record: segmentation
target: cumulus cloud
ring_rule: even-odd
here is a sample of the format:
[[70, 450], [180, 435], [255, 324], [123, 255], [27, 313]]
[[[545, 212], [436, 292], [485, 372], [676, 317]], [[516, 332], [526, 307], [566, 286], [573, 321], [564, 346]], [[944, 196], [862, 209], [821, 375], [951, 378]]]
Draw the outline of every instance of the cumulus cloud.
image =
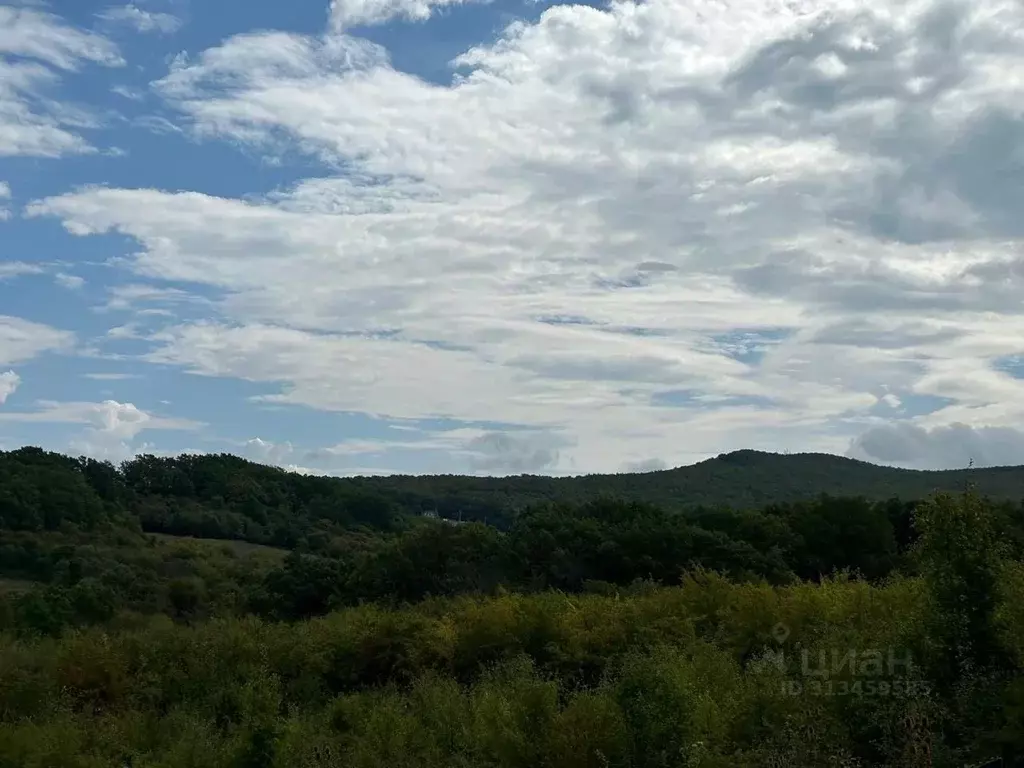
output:
[[4, 404], [10, 395], [11, 395], [17, 390], [21, 383], [20, 376], [13, 371], [8, 371], [0, 374], [0, 405]]
[[344, 476], [383, 474], [391, 474], [388, 470], [353, 467], [348, 461], [339, 463], [337, 457], [345, 452], [328, 449], [297, 449], [290, 441], [275, 442], [257, 437], [244, 442], [239, 446], [241, 455], [255, 462], [279, 467], [287, 471], [308, 475]]
[[36, 402], [33, 410], [0, 412], [0, 422], [82, 425], [83, 430], [71, 439], [69, 447], [73, 452], [82, 453], [98, 458], [120, 460], [151, 449], [151, 444], [136, 442], [137, 435], [145, 431], [177, 430], [192, 431], [202, 428], [204, 424], [192, 420], [158, 416], [138, 408], [135, 404], [108, 400], [100, 402], [62, 402], [43, 400]]
[[0, 420], [15, 422], [30, 422], [76, 424], [89, 426], [93, 432], [121, 440], [131, 439], [144, 430], [194, 430], [204, 426], [198, 421], [155, 416], [138, 408], [133, 404], [107, 400], [102, 402], [73, 402], [39, 401], [35, 410], [18, 412], [6, 412], [0, 415]]
[[133, 3], [121, 6], [112, 6], [98, 13], [97, 17], [106, 22], [124, 24], [130, 26], [140, 33], [151, 33], [172, 34], [182, 27], [182, 21], [178, 17], [167, 13], [146, 11]]
[[93, 151], [91, 145], [73, 130], [94, 123], [95, 119], [81, 110], [46, 98], [46, 91], [61, 80], [62, 75], [75, 72], [84, 64], [118, 66], [124, 64], [115, 45], [100, 35], [71, 27], [56, 16], [38, 9], [0, 6], [0, 156], [20, 156], [55, 157], [67, 154]]
[[294, 447], [288, 442], [277, 444], [257, 437], [249, 440], [245, 443], [244, 450], [245, 455], [260, 463], [279, 465], [294, 453]]
[[[992, 359], [1020, 352], [1024, 279], [1019, 212], [1024, 186], [1024, 125], [1015, 112], [1024, 94], [1024, 7], [995, 0], [882, 4], [853, 0], [697, 5], [677, 0], [558, 6], [456, 57], [450, 84], [429, 83], [393, 67], [385, 49], [345, 33], [354, 25], [393, 17], [426, 18], [429, 5], [335, 3], [330, 32], [319, 37], [272, 32], [242, 34], [175, 64], [154, 89], [198, 138], [243, 143], [268, 154], [302, 152], [322, 164], [321, 174], [256, 200], [147, 189], [87, 189], [34, 202], [27, 214], [58, 217], [75, 236], [120, 232], [142, 246], [123, 263], [137, 275], [139, 290], [163, 291], [166, 282], [200, 286], [218, 317], [202, 322], [174, 319], [152, 336], [146, 359], [203, 375], [241, 378], [275, 388], [265, 401], [398, 418], [502, 423], [557, 437], [557, 445], [522, 444], [521, 431], [488, 429], [447, 448], [460, 460], [540, 471], [614, 471], [641, 455], [681, 464], [741, 447], [841, 452], [894, 409], [925, 431], [962, 423], [981, 429], [1024, 417], [1024, 382], [993, 369]], [[943, 403], [908, 416], [911, 402]]]
[[10, 210], [6, 206], [6, 202], [10, 200], [11, 196], [11, 190], [9, 184], [4, 181], [0, 181], [0, 221], [10, 218], [11, 214]]

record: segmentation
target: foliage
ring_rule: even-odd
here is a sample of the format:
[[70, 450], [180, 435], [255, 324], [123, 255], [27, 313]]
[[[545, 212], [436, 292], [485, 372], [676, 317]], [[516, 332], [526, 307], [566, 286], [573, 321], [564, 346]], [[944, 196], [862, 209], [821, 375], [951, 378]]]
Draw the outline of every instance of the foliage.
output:
[[[819, 684], [848, 685], [848, 695], [793, 694], [786, 683], [810, 684], [797, 652], [826, 653], [910, 648], [931, 630], [926, 581], [902, 578], [880, 587], [844, 578], [781, 587], [736, 583], [705, 573], [679, 585], [626, 594], [568, 596], [553, 593], [436, 599], [396, 610], [366, 605], [295, 623], [268, 623], [249, 618], [217, 619], [189, 626], [154, 620], [132, 629], [75, 631], [57, 639], [9, 640], [0, 645], [0, 759], [11, 765], [110, 765], [130, 757], [132, 766], [341, 765], [376, 766], [620, 766], [905, 765], [915, 739], [930, 744], [939, 766], [987, 754], [1000, 734], [1011, 733], [1020, 678], [1005, 679], [985, 694], [1001, 704], [984, 732], [943, 759], [942, 701], [934, 702], [913, 664], [891, 676], [856, 676], [857, 666], [826, 670]], [[781, 647], [771, 635], [772, 627], [781, 621], [791, 632]], [[882, 682], [890, 685], [889, 695], [876, 694]], [[772, 660], [779, 649], [793, 658]]]
[[[965, 471], [924, 472], [881, 467], [845, 458], [816, 454], [785, 455], [740, 451], [686, 467], [658, 472], [560, 478], [528, 476], [498, 478], [443, 476], [329, 478], [300, 475], [228, 455], [139, 456], [118, 466], [83, 457], [76, 459], [32, 448], [0, 453], [0, 529], [57, 530], [63, 522], [89, 528], [108, 522], [136, 521], [147, 531], [199, 537], [237, 539], [292, 548], [311, 544], [358, 527], [388, 531], [401, 529], [407, 520], [429, 511], [447, 519], [483, 522], [502, 529], [509, 527], [524, 509], [547, 504], [578, 504], [611, 498], [657, 506], [669, 511], [717, 508], [752, 509], [771, 504], [792, 504], [821, 496], [859, 498], [882, 502], [897, 498], [917, 501], [937, 491], [962, 489]], [[981, 493], [996, 499], [1019, 501], [1024, 468], [972, 469], [970, 476]], [[1018, 504], [1015, 515], [1024, 515]]]
[[[25, 449], [0, 455], [0, 766], [260, 766], [403, 766], [623, 768], [806, 766], [956, 766], [1024, 755], [1024, 506], [975, 493], [889, 496], [909, 475], [884, 472], [885, 484], [856, 485], [863, 466], [799, 456], [807, 472], [762, 483], [782, 459], [743, 451], [697, 467], [708, 485], [683, 487], [684, 473], [577, 479], [390, 478], [341, 480], [302, 477], [229, 457], [139, 458], [120, 466]], [[746, 476], [729, 507], [715, 489]]]

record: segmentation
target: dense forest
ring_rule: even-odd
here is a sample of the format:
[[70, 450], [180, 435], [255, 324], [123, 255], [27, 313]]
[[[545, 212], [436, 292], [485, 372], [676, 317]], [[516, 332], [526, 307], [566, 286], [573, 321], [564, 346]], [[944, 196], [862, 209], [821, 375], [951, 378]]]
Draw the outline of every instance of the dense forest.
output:
[[743, 451], [679, 470], [630, 475], [553, 478], [392, 477], [339, 479], [298, 475], [229, 456], [138, 457], [119, 466], [27, 448], [0, 454], [0, 766], [465, 766], [962, 766], [1024, 755], [1024, 468], [929, 473], [890, 469], [822, 455], [784, 456]]
[[0, 453], [0, 528], [55, 530], [63, 519], [77, 524], [130, 516], [148, 531], [212, 538], [233, 539], [292, 548], [305, 536], [363, 525], [379, 530], [389, 529], [405, 517], [434, 513], [448, 519], [482, 522], [506, 530], [522, 510], [550, 503], [576, 504], [610, 498], [654, 505], [668, 511], [691, 511], [698, 508], [748, 509], [805, 501], [824, 495], [882, 501], [893, 499], [920, 500], [936, 492], [962, 490], [968, 480], [981, 494], [999, 500], [1019, 501], [1024, 487], [1024, 466], [966, 470], [922, 471], [891, 468], [825, 454], [784, 455], [743, 450], [693, 465], [665, 471], [557, 478], [541, 476], [487, 477], [443, 476], [406, 476], [339, 478], [303, 476], [228, 455], [140, 456], [119, 466], [86, 458], [76, 459], [32, 448]]

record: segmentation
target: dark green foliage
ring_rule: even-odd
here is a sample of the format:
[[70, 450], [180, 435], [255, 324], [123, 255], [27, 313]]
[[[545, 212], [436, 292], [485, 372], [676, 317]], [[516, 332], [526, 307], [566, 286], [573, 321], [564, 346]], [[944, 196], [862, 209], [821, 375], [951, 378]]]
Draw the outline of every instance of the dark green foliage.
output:
[[323, 614], [342, 603], [348, 587], [349, 572], [339, 560], [292, 551], [286, 559], [283, 566], [268, 573], [259, 592], [253, 597], [252, 604], [255, 609], [265, 615], [286, 619], [299, 619]]
[[993, 619], [998, 599], [998, 583], [1008, 552], [1005, 533], [991, 507], [972, 492], [959, 495], [941, 494], [922, 505], [916, 511], [915, 524], [920, 536], [913, 551], [929, 586], [933, 610], [929, 640], [934, 666], [933, 674], [944, 686], [951, 686], [974, 674], [999, 668], [1006, 662]]
[[247, 545], [250, 549], [242, 554], [221, 543], [187, 539], [163, 538], [121, 530], [103, 532], [0, 532], [0, 577], [22, 579], [30, 588], [0, 594], [0, 630], [8, 628], [20, 633], [55, 634], [70, 626], [106, 623], [122, 615], [163, 613], [180, 620], [193, 620], [216, 615], [236, 615], [245, 610], [250, 595], [264, 577], [282, 561], [285, 552]]
[[445, 517], [483, 520], [503, 528], [523, 508], [549, 502], [577, 503], [611, 497], [652, 504], [671, 510], [721, 506], [740, 508], [759, 508], [769, 504], [801, 502], [826, 494], [835, 497], [863, 497], [873, 501], [924, 499], [937, 491], [960, 491], [969, 477], [982, 495], [1018, 502], [1024, 487], [1024, 467], [937, 471], [922, 471], [891, 468], [826, 454], [776, 454], [753, 451], [738, 451], [689, 466], [657, 472], [559, 478], [528, 476], [493, 478], [450, 476], [407, 476], [363, 478], [344, 482], [360, 482], [365, 489], [392, 496], [404, 510], [435, 509]]
[[[342, 531], [363, 527], [381, 531], [400, 530], [408, 519], [429, 511], [453, 520], [480, 521], [504, 530], [528, 507], [553, 503], [577, 504], [612, 497], [675, 511], [728, 507], [743, 509], [801, 502], [826, 494], [835, 497], [861, 497], [874, 501], [923, 498], [938, 490], [962, 489], [966, 475], [963, 471], [925, 472], [887, 468], [833, 456], [810, 454], [785, 456], [743, 450], [690, 466], [662, 472], [558, 478], [530, 476], [487, 478], [449, 476], [336, 478], [302, 476], [227, 455], [140, 456], [117, 467], [88, 458], [74, 459], [31, 447], [0, 454], [0, 528], [27, 530], [56, 530], [63, 522], [86, 528], [110, 521], [138, 520], [146, 531], [238, 540], [289, 547], [318, 544]], [[1018, 502], [1024, 481], [1023, 468], [973, 469], [970, 476], [982, 494]], [[774, 540], [780, 533], [742, 520], [721, 523], [744, 530], [747, 535], [729, 537], [752, 542]], [[889, 508], [900, 548], [910, 543], [907, 512]], [[1018, 503], [1013, 514], [1024, 515]]]
[[777, 510], [795, 537], [790, 549], [791, 561], [797, 564], [797, 576], [807, 579], [814, 579], [838, 570], [850, 570], [873, 580], [889, 574], [898, 563], [897, 553], [898, 543], [895, 530], [886, 505], [870, 502], [862, 498], [833, 498], [825, 496], [813, 502], [796, 503]]
[[509, 554], [507, 537], [493, 528], [477, 523], [454, 525], [427, 520], [399, 536], [392, 538], [360, 562], [349, 586], [351, 599], [413, 601], [432, 596], [444, 596], [470, 592], [491, 592], [500, 585], [513, 583], [515, 576]]
[[[828, 457], [777, 457], [743, 451], [681, 471], [601, 478], [308, 478], [226, 456], [135, 459], [119, 467], [25, 449], [0, 455], [0, 766], [185, 766], [283, 768], [289, 766], [600, 768], [759, 768], [763, 766], [961, 766], [1000, 756], [1010, 765], [1024, 750], [1024, 504], [969, 493], [896, 496], [928, 483], [962, 482], [962, 474], [902, 473]], [[991, 470], [989, 491], [1011, 490], [1015, 470]]]
[[[781, 667], [748, 659], [739, 638], [765, 623], [783, 622], [791, 631], [785, 650], [867, 652], [921, 642], [932, 624], [928, 581], [901, 578], [881, 587], [844, 579], [782, 587], [733, 583], [707, 574], [677, 587], [647, 589], [628, 595], [568, 597], [555, 593], [433, 600], [403, 609], [362, 606], [304, 622], [277, 624], [245, 619], [218, 620], [187, 626], [155, 622], [111, 632], [91, 629], [52, 640], [0, 642], [0, 759], [11, 765], [112, 765], [130, 755], [134, 766], [504, 766], [552, 768], [651, 768], [867, 765], [958, 767], [1012, 749], [1019, 720], [1020, 685], [1016, 663], [1004, 679], [968, 678], [946, 697], [922, 689], [884, 697], [859, 688], [837, 697], [786, 694], [786, 682], [808, 683], [798, 661]], [[890, 677], [852, 676], [828, 672], [820, 682], [889, 682]], [[997, 604], [1008, 622], [1024, 620], [1008, 592]], [[578, 671], [596, 660], [601, 668], [582, 685]], [[932, 683], [913, 668], [904, 677], [911, 682]], [[930, 762], [913, 762], [909, 756], [929, 753]]]
[[[0, 534], [0, 576], [40, 583], [38, 594], [0, 596], [0, 621], [20, 631], [58, 633], [63, 626], [103, 623], [124, 612], [163, 613], [181, 622], [251, 611], [270, 618], [298, 620], [369, 600], [393, 604], [462, 593], [492, 594], [499, 589], [617, 590], [638, 582], [672, 585], [693, 569], [709, 569], [740, 581], [761, 579], [780, 585], [798, 578], [816, 580], [840, 570], [875, 581], [918, 566], [907, 554], [919, 533], [911, 523], [915, 502], [819, 495], [809, 500], [775, 502], [761, 509], [653, 504], [604, 494], [581, 502], [547, 501], [515, 507], [544, 483], [598, 482], [599, 478], [556, 481], [549, 478], [360, 478], [344, 480], [300, 476], [228, 456], [140, 457], [121, 466], [24, 449], [0, 455], [0, 492], [21, 500], [3, 524], [26, 535]], [[287, 559], [264, 560], [260, 572], [237, 572], [232, 561], [200, 553], [166, 559], [140, 546], [139, 528], [165, 535], [275, 545], [293, 551]], [[762, 469], [793, 458], [743, 452], [696, 466], [712, 480], [742, 471], [757, 481]], [[1014, 554], [1024, 553], [1024, 506], [1006, 502], [993, 506], [993, 524]], [[498, 482], [519, 484], [527, 495], [504, 494], [504, 512], [454, 501]], [[811, 456], [796, 458], [810, 468], [806, 484], [821, 486], [837, 466], [861, 470], [865, 465]], [[442, 505], [413, 492], [418, 483], [437, 480]], [[410, 514], [439, 506], [465, 521]], [[505, 527], [467, 522], [466, 510], [474, 510]], [[633, 494], [630, 476], [604, 478]], [[644, 474], [655, 490], [666, 473]], [[473, 492], [459, 497], [458, 483]], [[61, 530], [39, 538], [47, 526]]]
[[95, 527], [108, 516], [103, 502], [86, 480], [78, 462], [58, 454], [46, 453], [38, 449], [25, 448], [14, 452], [0, 453], [0, 528], [14, 530], [57, 530], [64, 522], [87, 528]]
[[686, 570], [698, 566], [713, 569], [739, 577], [763, 576], [777, 582], [786, 580], [792, 575], [777, 549], [760, 550], [748, 541], [731, 539], [723, 530], [707, 530], [700, 526], [704, 518], [694, 520], [647, 505], [605, 499], [577, 506], [548, 505], [527, 510], [518, 517], [507, 536], [509, 549], [518, 559], [522, 572], [522, 584], [577, 591], [589, 580], [626, 585], [638, 579], [648, 579], [663, 583], [676, 583]]

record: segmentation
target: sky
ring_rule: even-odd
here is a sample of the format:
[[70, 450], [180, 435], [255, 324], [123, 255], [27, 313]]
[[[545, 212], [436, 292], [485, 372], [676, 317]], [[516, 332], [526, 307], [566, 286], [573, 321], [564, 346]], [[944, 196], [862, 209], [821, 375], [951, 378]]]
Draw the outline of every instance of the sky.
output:
[[831, 453], [899, 467], [950, 468], [1024, 463], [1024, 9], [1019, 0], [654, 0], [576, 5], [516, 0], [137, 0], [129, 5], [90, 0], [0, 1], [0, 450], [25, 445], [119, 461], [139, 453], [225, 452], [318, 474], [444, 473], [561, 475], [650, 470], [689, 464], [737, 449]]

